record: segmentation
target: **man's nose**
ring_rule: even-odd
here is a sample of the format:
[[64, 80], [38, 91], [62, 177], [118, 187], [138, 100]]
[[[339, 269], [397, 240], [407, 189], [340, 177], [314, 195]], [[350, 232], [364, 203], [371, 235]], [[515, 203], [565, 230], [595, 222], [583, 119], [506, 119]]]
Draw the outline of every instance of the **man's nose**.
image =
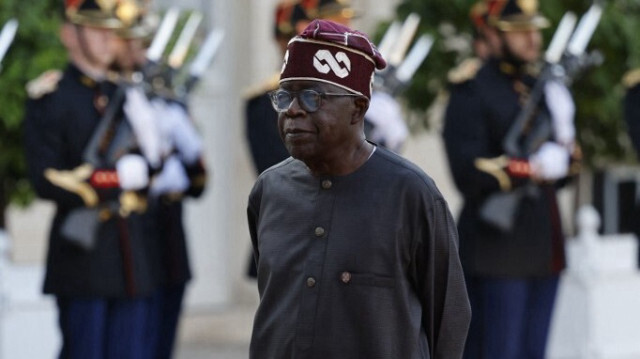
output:
[[293, 117], [300, 114], [300, 113], [304, 113], [305, 111], [300, 104], [299, 98], [296, 94], [296, 96], [294, 96], [290, 105], [286, 112], [286, 113], [289, 117]]

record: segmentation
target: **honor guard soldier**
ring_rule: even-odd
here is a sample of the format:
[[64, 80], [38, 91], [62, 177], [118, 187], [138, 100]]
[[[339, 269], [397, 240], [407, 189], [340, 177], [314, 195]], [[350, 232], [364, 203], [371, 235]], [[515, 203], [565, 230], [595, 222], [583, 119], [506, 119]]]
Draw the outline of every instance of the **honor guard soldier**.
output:
[[[98, 167], [85, 161], [87, 146], [106, 115], [116, 87], [104, 79], [115, 56], [115, 31], [124, 27], [123, 15], [132, 1], [84, 0], [66, 0], [65, 5], [65, 20], [60, 32], [62, 41], [68, 51], [69, 63], [63, 72], [48, 72], [28, 85], [29, 96], [24, 123], [24, 142], [30, 179], [39, 197], [55, 202], [56, 212], [51, 227], [47, 257], [44, 293], [55, 295], [59, 312], [59, 323], [62, 339], [60, 358], [86, 359], [97, 358], [150, 358], [149, 317], [152, 296], [158, 288], [157, 268], [158, 254], [152, 252], [158, 237], [155, 219], [146, 212], [146, 191], [148, 187], [149, 164], [141, 154], [122, 153], [116, 162], [104, 167]], [[96, 150], [102, 152], [109, 148], [114, 135], [103, 138]]]
[[150, 63], [146, 51], [149, 40], [155, 30], [155, 15], [149, 13], [145, 7], [135, 12], [135, 17], [129, 26], [117, 31], [118, 55], [115, 63], [120, 72], [121, 86], [127, 86], [123, 111], [132, 124], [142, 153], [150, 164], [152, 171], [148, 193], [148, 212], [155, 220], [158, 238], [153, 239], [159, 253], [158, 271], [160, 288], [152, 295], [148, 334], [151, 338], [150, 342], [151, 358], [156, 359], [171, 358], [187, 282], [192, 278], [183, 222], [183, 198], [188, 197], [198, 197], [203, 193], [206, 182], [206, 172], [202, 156], [203, 140], [197, 132], [186, 107], [187, 98], [177, 99], [173, 88], [165, 87], [144, 86], [135, 80], [148, 75], [148, 67], [162, 65]]
[[[487, 25], [496, 33], [499, 47], [479, 70], [470, 77], [452, 84], [450, 101], [446, 113], [443, 134], [450, 167], [456, 186], [463, 196], [464, 204], [458, 223], [461, 259], [465, 272], [473, 316], [464, 358], [480, 359], [544, 358], [549, 328], [560, 272], [565, 267], [563, 234], [555, 191], [570, 174], [571, 155], [576, 148], [573, 120], [574, 102], [565, 85], [555, 82], [546, 82], [541, 106], [535, 108], [535, 113], [547, 116], [553, 128], [547, 132], [532, 131], [517, 134], [538, 145], [532, 153], [518, 157], [506, 154], [504, 144], [512, 126], [530, 98], [532, 88], [538, 79], [532, 68], [539, 62], [542, 42], [540, 30], [549, 25], [548, 20], [539, 14], [537, 0], [494, 0], [485, 2], [488, 8]], [[513, 207], [490, 208], [489, 203], [498, 198], [506, 198]]]
[[[390, 151], [366, 140], [364, 133], [364, 116], [368, 108], [374, 71], [385, 67], [386, 62], [365, 34], [326, 20], [313, 20], [304, 31], [289, 42], [278, 89], [271, 96], [273, 107], [278, 113], [278, 128], [291, 158], [262, 172], [251, 191], [247, 210], [249, 227], [258, 271], [259, 306], [255, 315], [249, 357], [255, 359], [301, 358], [461, 359], [470, 317], [470, 312], [458, 253], [456, 229], [445, 201], [430, 178], [413, 164]], [[317, 56], [350, 63], [352, 67], [329, 70], [313, 64]]]

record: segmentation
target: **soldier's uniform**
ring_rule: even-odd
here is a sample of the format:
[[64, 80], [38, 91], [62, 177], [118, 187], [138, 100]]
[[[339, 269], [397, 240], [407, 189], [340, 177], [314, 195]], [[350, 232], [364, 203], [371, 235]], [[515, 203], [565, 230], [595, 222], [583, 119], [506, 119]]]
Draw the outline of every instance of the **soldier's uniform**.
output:
[[628, 131], [628, 134], [636, 151], [639, 155], [638, 156], [640, 159], [640, 101], [638, 101], [640, 98], [640, 69], [634, 69], [624, 74], [623, 83], [626, 89], [626, 92], [624, 100], [624, 116]]
[[[635, 150], [638, 159], [640, 159], [640, 68], [630, 70], [626, 73], [623, 79], [623, 84], [627, 90], [623, 101], [624, 119], [627, 126], [628, 135]], [[640, 221], [635, 221], [632, 229], [640, 241]], [[636, 203], [633, 208], [636, 218], [640, 217], [640, 203]], [[640, 251], [638, 254], [638, 263], [640, 267]], [[640, 191], [637, 187], [636, 192]]]
[[[118, 178], [113, 168], [92, 168], [84, 163], [83, 154], [115, 90], [113, 84], [90, 77], [73, 64], [69, 64], [63, 72], [49, 72], [28, 85], [29, 95], [24, 122], [24, 143], [30, 179], [39, 197], [53, 201], [57, 208], [51, 227], [46, 265], [44, 293], [56, 295], [60, 317], [59, 322], [63, 343], [60, 358], [145, 358], [148, 350], [147, 329], [150, 296], [159, 285], [159, 255], [155, 241], [157, 230], [155, 219], [146, 212], [144, 196], [134, 192], [125, 193], [119, 186]], [[79, 2], [68, 2], [67, 17], [76, 26], [88, 25], [105, 28], [117, 28], [119, 21], [117, 17], [91, 1]], [[69, 224], [70, 214], [86, 208], [99, 208], [98, 218], [90, 217], [88, 222]], [[94, 232], [87, 225], [95, 219], [98, 224]]]
[[[489, 59], [477, 72], [473, 70], [457, 78], [451, 89], [450, 101], [446, 113], [443, 135], [451, 171], [456, 185], [465, 200], [458, 222], [461, 260], [465, 271], [473, 315], [464, 358], [502, 359], [507, 358], [543, 358], [559, 274], [565, 265], [564, 241], [555, 191], [562, 181], [548, 180], [534, 183], [531, 177], [531, 165], [528, 158], [511, 158], [504, 154], [503, 141], [526, 101], [536, 81], [535, 74], [524, 64], [504, 59]], [[526, 186], [535, 187], [534, 194], [524, 196], [513, 213], [503, 213], [514, 215], [513, 228], [505, 231], [491, 225], [481, 213], [487, 199], [499, 193], [507, 193]], [[516, 0], [501, 3], [496, 16], [497, 20], [508, 22], [513, 14], [520, 26], [528, 25], [530, 29], [540, 29], [536, 5], [533, 11], [520, 8]], [[555, 142], [552, 135], [542, 141]], [[546, 111], [546, 106], [541, 106], [541, 111]]]
[[[196, 132], [190, 118], [185, 104], [166, 97], [173, 89], [152, 88], [160, 93], [152, 95], [154, 106], [144, 94], [140, 99], [145, 105], [135, 111], [136, 101], [127, 104], [128, 96], [123, 107], [131, 106], [130, 110], [125, 110], [129, 121], [136, 121], [137, 116], [145, 116], [145, 106], [152, 111], [149, 115], [153, 118], [153, 123], [147, 124], [159, 129], [158, 139], [162, 144], [159, 158], [165, 162], [152, 168], [152, 178], [149, 190], [147, 215], [154, 219], [156, 226], [152, 241], [159, 255], [158, 268], [158, 278], [159, 288], [152, 294], [148, 331], [151, 351], [150, 358], [159, 359], [172, 357], [176, 334], [186, 287], [192, 276], [183, 219], [183, 201], [185, 197], [194, 198], [200, 197], [204, 191], [207, 180], [207, 173], [201, 153], [201, 138]], [[139, 52], [143, 52], [145, 41], [156, 31], [153, 25], [153, 14], [147, 13], [148, 8], [142, 8], [137, 17], [131, 21], [131, 25], [116, 32], [121, 41], [125, 41], [126, 57], [119, 60], [125, 63], [120, 75], [120, 85], [131, 89], [131, 78], [137, 76], [137, 72], [145, 70], [140, 67], [149, 66]], [[175, 141], [177, 136], [182, 136], [182, 142], [192, 142], [193, 147], [189, 149], [189, 155], [185, 155]], [[170, 132], [174, 136], [167, 136], [161, 131]], [[177, 176], [176, 171], [183, 174]]]

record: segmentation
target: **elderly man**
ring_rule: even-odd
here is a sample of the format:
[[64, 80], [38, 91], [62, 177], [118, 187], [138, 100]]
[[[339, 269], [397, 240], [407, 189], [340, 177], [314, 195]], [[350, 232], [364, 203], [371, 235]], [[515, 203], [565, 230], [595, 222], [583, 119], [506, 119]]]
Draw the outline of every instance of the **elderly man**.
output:
[[258, 284], [261, 301], [255, 317], [249, 358], [381, 358], [396, 359], [461, 358], [470, 318], [470, 310], [458, 255], [456, 230], [446, 202], [431, 179], [412, 163], [364, 139], [363, 121], [369, 102], [374, 69], [385, 68], [385, 61], [364, 34], [326, 20], [316, 20], [289, 43], [278, 89], [272, 93], [273, 106], [279, 114], [278, 126], [285, 145], [292, 157], [261, 173], [249, 197], [248, 220], [258, 271]]

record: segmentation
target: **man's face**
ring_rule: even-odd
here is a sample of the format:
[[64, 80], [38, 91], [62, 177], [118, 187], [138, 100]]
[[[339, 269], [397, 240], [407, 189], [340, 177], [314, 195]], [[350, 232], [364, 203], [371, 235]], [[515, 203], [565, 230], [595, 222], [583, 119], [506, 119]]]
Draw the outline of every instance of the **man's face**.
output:
[[125, 39], [115, 36], [114, 39], [114, 46], [116, 54], [115, 61], [120, 69], [132, 71], [144, 65], [146, 49], [144, 48], [142, 40], [137, 38], [131, 39]]
[[482, 41], [481, 41], [484, 48], [484, 57], [483, 54], [478, 54], [476, 55], [483, 59], [487, 59], [491, 57], [498, 58], [502, 56], [502, 48], [499, 35], [498, 30], [492, 27], [488, 26], [484, 26], [483, 28], [479, 29]]
[[531, 30], [515, 31], [502, 32], [503, 43], [507, 51], [517, 59], [527, 63], [536, 62], [540, 56], [540, 52], [542, 44], [542, 39], [540, 31], [536, 29]]
[[[300, 105], [299, 98], [295, 97], [288, 110], [279, 114], [278, 123], [280, 134], [286, 148], [293, 157], [306, 162], [333, 158], [341, 152], [344, 145], [351, 142], [362, 128], [352, 121], [353, 116], [356, 109], [355, 98], [347, 96], [330, 96], [322, 97], [318, 110], [314, 112], [308, 112]], [[290, 92], [297, 92], [303, 90], [310, 89], [320, 93], [340, 93], [349, 94], [345, 90], [335, 86], [315, 81], [290, 81], [282, 84], [280, 88]]]
[[115, 35], [113, 30], [86, 26], [81, 27], [83, 28], [78, 27], [77, 30], [80, 36], [84, 38], [84, 44], [95, 66], [106, 68], [110, 65], [115, 58], [116, 54], [114, 44], [114, 39]]

